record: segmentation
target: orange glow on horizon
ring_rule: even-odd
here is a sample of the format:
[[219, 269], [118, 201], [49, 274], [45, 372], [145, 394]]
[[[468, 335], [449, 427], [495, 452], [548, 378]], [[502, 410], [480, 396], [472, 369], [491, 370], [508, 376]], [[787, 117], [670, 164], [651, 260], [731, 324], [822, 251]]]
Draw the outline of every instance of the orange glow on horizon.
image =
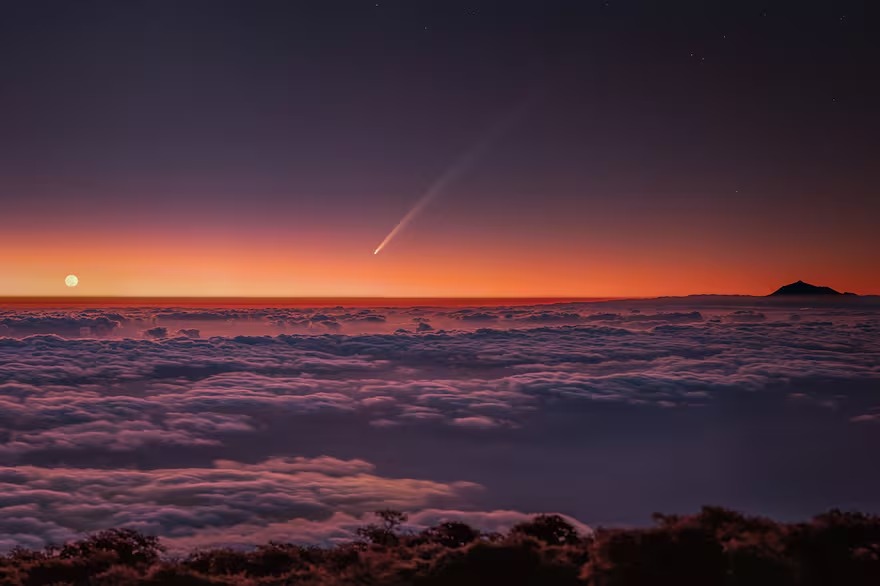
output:
[[[658, 258], [628, 250], [614, 251], [563, 249], [550, 243], [545, 246], [487, 247], [476, 253], [469, 242], [445, 243], [442, 251], [396, 243], [395, 248], [376, 256], [369, 247], [341, 240], [332, 245], [316, 241], [256, 241], [248, 244], [217, 235], [194, 242], [146, 236], [112, 239], [118, 242], [109, 246], [107, 236], [86, 237], [57, 234], [23, 250], [15, 250], [8, 242], [0, 253], [4, 277], [0, 287], [0, 296], [93, 297], [448, 297], [646, 297], [703, 293], [764, 295], [786, 282], [802, 279], [843, 290], [865, 293], [880, 292], [880, 277], [835, 264], [820, 272], [801, 259], [759, 263], [718, 258], [711, 250], [681, 253], [681, 258]], [[76, 289], [65, 287], [64, 276], [73, 273], [80, 278]]]

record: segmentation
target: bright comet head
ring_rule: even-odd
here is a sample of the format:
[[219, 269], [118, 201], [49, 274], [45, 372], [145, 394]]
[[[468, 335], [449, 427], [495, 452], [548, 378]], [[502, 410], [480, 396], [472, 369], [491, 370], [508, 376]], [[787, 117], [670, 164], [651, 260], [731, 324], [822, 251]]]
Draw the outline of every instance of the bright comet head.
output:
[[66, 286], [69, 287], [76, 287], [78, 284], [78, 277], [75, 275], [71, 274], [66, 276], [64, 281]]

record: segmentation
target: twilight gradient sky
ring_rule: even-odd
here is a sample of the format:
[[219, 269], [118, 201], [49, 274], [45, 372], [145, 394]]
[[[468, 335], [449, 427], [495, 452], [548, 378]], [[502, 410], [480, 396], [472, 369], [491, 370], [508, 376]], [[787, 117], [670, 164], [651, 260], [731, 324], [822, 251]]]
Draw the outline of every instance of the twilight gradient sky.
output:
[[[763, 294], [798, 278], [848, 291], [879, 294], [880, 113], [880, 25], [865, 1], [547, 0], [77, 1], [13, 0], [0, 4], [0, 134], [0, 295], [391, 296], [649, 296], [703, 292]], [[373, 250], [430, 186], [527, 95], [531, 104], [471, 167], [448, 186], [377, 256]], [[62, 280], [67, 273], [79, 274], [81, 287], [68, 291]]]

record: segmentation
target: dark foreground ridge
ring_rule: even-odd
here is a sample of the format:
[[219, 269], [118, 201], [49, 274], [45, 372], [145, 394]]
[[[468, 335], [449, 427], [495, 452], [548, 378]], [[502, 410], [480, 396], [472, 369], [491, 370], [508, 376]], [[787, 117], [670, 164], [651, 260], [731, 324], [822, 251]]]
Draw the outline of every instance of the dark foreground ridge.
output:
[[698, 515], [655, 515], [653, 527], [641, 529], [598, 529], [591, 535], [580, 535], [573, 526], [557, 515], [540, 515], [501, 534], [484, 534], [462, 523], [450, 521], [414, 534], [401, 529], [407, 515], [392, 511], [376, 512], [379, 522], [358, 529], [359, 541], [325, 548], [272, 542], [249, 551], [223, 549], [196, 551], [182, 557], [169, 557], [158, 539], [125, 529], [108, 530], [67, 545], [36, 550], [19, 549], [0, 557], [0, 584], [7, 585], [283, 585], [476, 585], [691, 586], [863, 586], [880, 584], [880, 517], [834, 510], [802, 523], [780, 523], [715, 507], [705, 507]]

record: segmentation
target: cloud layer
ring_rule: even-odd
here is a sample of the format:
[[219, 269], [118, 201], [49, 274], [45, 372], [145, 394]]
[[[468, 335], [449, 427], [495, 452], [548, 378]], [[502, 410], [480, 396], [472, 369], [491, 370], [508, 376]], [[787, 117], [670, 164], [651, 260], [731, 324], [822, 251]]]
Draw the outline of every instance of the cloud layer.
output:
[[[418, 445], [474, 447], [555, 433], [547, 418], [614, 408], [616, 413], [647, 414], [674, 411], [706, 417], [741, 397], [770, 397], [826, 412], [829, 419], [854, 428], [875, 429], [879, 402], [863, 390], [880, 385], [880, 320], [874, 311], [833, 308], [815, 311], [732, 306], [657, 307], [633, 306], [569, 306], [461, 308], [179, 310], [140, 308], [109, 312], [7, 311], [1, 323], [17, 337], [0, 338], [0, 489], [3, 524], [0, 531], [29, 546], [67, 539], [79, 532], [114, 526], [129, 526], [179, 539], [181, 543], [250, 543], [281, 535], [335, 539], [349, 534], [365, 512], [388, 505], [414, 512], [449, 509], [497, 520], [502, 513], [480, 513], [474, 508], [537, 510], [542, 502], [530, 496], [493, 499], [492, 487], [480, 488], [472, 468], [432, 469], [431, 461], [445, 454], [424, 452], [417, 466], [404, 454]], [[299, 334], [206, 336], [184, 324], [217, 322], [278, 323], [300, 315], [310, 323], [363, 324], [383, 328], [404, 320], [411, 325], [388, 332]], [[587, 430], [573, 422], [572, 443], [550, 446], [542, 461], [576, 448]], [[108, 334], [139, 323], [132, 338]], [[382, 472], [404, 469], [404, 460], [417, 475]]]

